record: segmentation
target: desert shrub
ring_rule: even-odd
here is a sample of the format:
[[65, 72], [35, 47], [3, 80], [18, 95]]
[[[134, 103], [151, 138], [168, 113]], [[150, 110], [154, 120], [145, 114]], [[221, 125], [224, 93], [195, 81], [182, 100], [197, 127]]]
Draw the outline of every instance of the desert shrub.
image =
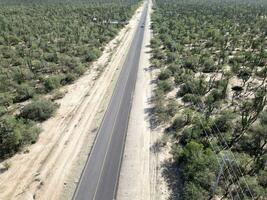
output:
[[4, 169], [7, 170], [11, 167], [11, 162], [9, 161], [5, 161], [3, 164]]
[[85, 56], [85, 60], [86, 62], [90, 62], [94, 61], [101, 55], [101, 51], [99, 49], [95, 48], [91, 49], [90, 52], [89, 50]]
[[61, 99], [65, 96], [66, 92], [67, 91], [63, 91], [57, 90], [53, 93], [51, 100], [54, 101], [60, 99]]
[[12, 75], [14, 80], [19, 84], [23, 83], [23, 82], [32, 80], [34, 78], [34, 74], [28, 69], [23, 69], [22, 67], [18, 66], [13, 68], [13, 72]]
[[251, 196], [251, 192], [254, 197], [262, 197], [266, 196], [266, 187], [262, 187], [261, 183], [260, 185], [259, 183], [256, 176], [252, 176], [246, 175], [240, 179], [240, 188], [236, 189], [238, 190], [236, 191], [240, 193], [245, 186], [248, 185], [250, 190], [251, 191], [245, 190], [245, 195], [243, 196], [249, 197]]
[[5, 158], [11, 155], [12, 155], [19, 150], [23, 145], [33, 143], [37, 140], [40, 129], [36, 126], [34, 122], [23, 120], [25, 119], [18, 119], [12, 116], [4, 116], [0, 118], [0, 158]]
[[165, 58], [164, 54], [162, 50], [157, 48], [158, 49], [154, 49], [153, 52], [153, 58], [160, 60], [163, 60]]
[[190, 181], [186, 183], [183, 190], [183, 195], [185, 200], [206, 200], [207, 198], [207, 192], [203, 191], [203, 188], [202, 188], [197, 184], [194, 183]]
[[213, 130], [216, 134], [216, 132], [223, 133], [221, 132], [226, 132], [232, 129], [233, 127], [232, 116], [231, 118], [230, 114], [223, 114], [219, 116], [215, 119], [214, 120], [212, 127], [211, 125], [211, 130]]
[[261, 170], [259, 173], [258, 180], [259, 184], [265, 188], [267, 188], [267, 171]]
[[23, 118], [32, 120], [37, 121], [44, 121], [51, 117], [57, 107], [57, 105], [52, 102], [48, 100], [42, 99], [38, 100], [35, 100], [32, 102], [26, 105], [22, 110], [20, 114], [20, 117], [24, 117]]
[[264, 68], [259, 69], [256, 71], [256, 75], [262, 78], [265, 78], [267, 75], [267, 67], [262, 67]]
[[175, 99], [171, 99], [166, 106], [166, 114], [171, 117], [172, 117], [177, 113], [178, 109], [178, 104]]
[[176, 53], [171, 52], [167, 53], [166, 57], [167, 55], [167, 63], [172, 63], [176, 61], [177, 57], [178, 57]]
[[153, 49], [156, 48], [160, 47], [160, 40], [156, 38], [152, 38], [150, 44], [151, 42], [151, 46]]
[[154, 93], [154, 101], [155, 101], [159, 102], [164, 100], [164, 91], [160, 90], [162, 89], [157, 88]]
[[176, 117], [173, 122], [171, 128], [172, 126], [172, 129], [176, 130], [176, 131], [182, 128], [186, 125], [187, 125], [188, 121], [187, 117], [184, 115], [180, 115]]
[[160, 80], [164, 80], [168, 79], [171, 75], [171, 71], [167, 69], [162, 71], [161, 72], [158, 77], [159, 79]]
[[14, 99], [14, 102], [19, 102], [27, 100], [33, 97], [35, 93], [35, 91], [34, 87], [30, 86], [27, 84], [23, 84], [18, 86], [16, 91], [16, 95]]
[[45, 53], [44, 55], [44, 59], [48, 62], [52, 62], [57, 63], [58, 61], [58, 57], [56, 53]]
[[207, 73], [214, 72], [216, 69], [215, 64], [214, 66], [214, 62], [211, 57], [203, 57], [202, 59], [201, 57], [202, 71], [202, 72]]
[[168, 92], [172, 90], [173, 86], [171, 82], [172, 81], [164, 80], [163, 81], [159, 81], [158, 84], [158, 88], [164, 92], [164, 93]]
[[194, 132], [193, 127], [186, 127], [181, 133], [180, 139], [180, 143], [181, 145], [185, 145], [191, 141], [192, 140], [194, 140], [200, 137], [200, 135], [199, 131], [195, 131]]
[[173, 74], [177, 73], [181, 70], [179, 65], [177, 64], [171, 64], [168, 68], [169, 72], [170, 70], [172, 74]]
[[192, 88], [192, 84], [189, 82], [190, 83], [186, 83], [180, 86], [180, 90], [178, 91], [177, 96], [183, 97], [185, 95], [189, 93], [190, 95], [192, 93], [192, 89], [190, 88]]
[[84, 73], [86, 70], [85, 66], [83, 65], [79, 62], [78, 62], [73, 69], [72, 68], [73, 73], [80, 75], [84, 74]]
[[182, 101], [187, 103], [191, 103], [196, 105], [201, 102], [201, 97], [197, 95], [193, 94], [186, 94], [182, 97]]
[[54, 76], [50, 76], [44, 80], [44, 85], [46, 89], [48, 92], [53, 90], [59, 87], [60, 87], [61, 83], [60, 85], [61, 81], [61, 77], [57, 75], [52, 75]]
[[0, 117], [4, 115], [6, 112], [6, 108], [4, 106], [0, 106]]
[[77, 75], [76, 75], [72, 73], [68, 73], [64, 76], [65, 77], [61, 79], [61, 84], [64, 85], [73, 83], [77, 78]]
[[[34, 98], [35, 94], [41, 95], [53, 91], [61, 86], [72, 82], [85, 72], [85, 70], [91, 66], [91, 62], [96, 60], [100, 56], [106, 45], [110, 40], [116, 36], [119, 31], [131, 17], [138, 6], [139, 0], [122, 0], [124, 1], [110, 0], [90, 0], [86, 2], [79, 0], [74, 2], [67, 0], [44, 1], [38, 0], [28, 0], [24, 1], [12, 0], [0, 0], [0, 118], [6, 118], [6, 116], [14, 116], [18, 111], [19, 105], [13, 104]], [[18, 124], [28, 124], [29, 119], [42, 121], [49, 117], [54, 109], [54, 106], [46, 102], [33, 100], [33, 102], [23, 108], [20, 115], [13, 119], [5, 120], [5, 127], [9, 126], [6, 133], [0, 139], [0, 146], [4, 148], [3, 151], [10, 155], [20, 147], [23, 139], [18, 138], [22, 135], [18, 128], [24, 129]], [[1, 143], [8, 136], [8, 141], [13, 140], [13, 145], [8, 147]], [[57, 93], [51, 98], [56, 99], [63, 97], [63, 93]], [[118, 24], [113, 24], [112, 21], [118, 21]], [[16, 134], [19, 137], [11, 137]]]
[[[162, 93], [157, 94], [158, 103], [157, 118], [163, 119], [164, 125], [169, 126], [165, 130], [171, 137], [173, 159], [177, 161], [166, 168], [179, 172], [173, 172], [170, 177], [170, 183], [180, 182], [174, 190], [171, 184], [170, 188], [173, 192], [172, 197], [181, 199], [195, 200], [223, 198], [228, 199], [265, 199], [266, 189], [266, 159], [266, 128], [267, 116], [265, 112], [266, 108], [266, 98], [267, 52], [265, 47], [266, 35], [266, 23], [261, 23], [265, 20], [267, 1], [235, 1], [236, 6], [230, 1], [217, 2], [208, 0], [199, 1], [191, 0], [186, 1], [164, 0], [156, 0], [155, 11], [152, 16], [154, 36], [158, 41], [152, 43], [153, 64], [163, 71], [157, 79], [171, 82], [178, 91], [176, 98], [185, 102], [191, 102], [180, 106], [182, 110], [188, 107], [191, 111], [191, 118], [188, 122], [180, 112], [171, 117], [166, 110], [170, 95], [166, 95], [165, 84], [157, 85]], [[242, 174], [237, 173], [235, 178], [230, 174], [225, 176], [224, 172], [229, 168], [229, 164], [240, 167]], [[219, 171], [222, 166], [218, 166], [230, 153], [237, 155], [235, 160], [229, 159], [230, 162], [223, 166], [222, 175], [218, 177]], [[211, 191], [217, 178], [218, 183], [215, 192]], [[168, 69], [172, 73], [167, 75], [163, 69]], [[261, 113], [266, 116], [264, 120]], [[239, 12], [233, 12], [234, 8]]]
[[[208, 195], [209, 195], [209, 191], [212, 186], [216, 176], [216, 172], [218, 168], [218, 164], [216, 160], [216, 154], [209, 148], [205, 149], [203, 145], [193, 141], [189, 142], [183, 149], [178, 151], [179, 155], [175, 156], [183, 167], [182, 174], [183, 179], [184, 183], [183, 194], [184, 199], [207, 199]], [[176, 154], [176, 152], [173, 153]]]
[[191, 56], [187, 57], [184, 61], [184, 62], [182, 66], [183, 67], [187, 69], [191, 69], [191, 70], [195, 71], [198, 64], [198, 58], [195, 56]]
[[[176, 114], [178, 109], [178, 105], [175, 99], [170, 99], [166, 104], [161, 100], [163, 100], [161, 96], [157, 97], [156, 97], [154, 105], [154, 110], [153, 110], [156, 117], [157, 124], [158, 123], [160, 123], [168, 121]], [[157, 95], [160, 95], [164, 93], [160, 90], [157, 90]]]
[[180, 90], [179, 90], [177, 95], [179, 96], [183, 96], [187, 94], [191, 94], [204, 95], [206, 92], [207, 88], [207, 84], [204, 80], [200, 79], [188, 79], [182, 86], [181, 84]]
[[7, 93], [0, 93], [0, 105], [3, 106], [7, 107], [13, 103], [11, 95]]

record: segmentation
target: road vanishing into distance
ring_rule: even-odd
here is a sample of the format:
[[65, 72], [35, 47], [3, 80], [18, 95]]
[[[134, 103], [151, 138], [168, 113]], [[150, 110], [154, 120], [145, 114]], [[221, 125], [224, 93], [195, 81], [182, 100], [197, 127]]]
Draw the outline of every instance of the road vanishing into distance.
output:
[[141, 50], [144, 34], [144, 27], [147, 17], [148, 5], [146, 5], [142, 12], [141, 18], [133, 40], [119, 76], [114, 90], [106, 112], [103, 119], [100, 127], [98, 131], [94, 145], [88, 158], [84, 169], [81, 176], [72, 200], [111, 200], [116, 199], [117, 188], [121, 165], [128, 125], [134, 91], [136, 82]]

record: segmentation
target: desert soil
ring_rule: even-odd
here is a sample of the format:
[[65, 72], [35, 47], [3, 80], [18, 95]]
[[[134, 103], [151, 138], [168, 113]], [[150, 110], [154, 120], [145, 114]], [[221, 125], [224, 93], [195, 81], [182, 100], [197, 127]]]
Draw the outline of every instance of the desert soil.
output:
[[107, 45], [102, 55], [81, 78], [73, 84], [68, 86], [63, 89], [68, 91], [64, 97], [56, 102], [61, 104], [54, 117], [41, 124], [43, 130], [37, 142], [29, 147], [24, 151], [14, 156], [7, 161], [12, 164], [8, 170], [0, 175], [0, 200], [19, 199], [25, 200], [36, 199], [48, 200], [67, 199], [71, 199], [74, 190], [77, 183], [85, 162], [95, 138], [99, 124], [106, 108], [121, 67], [131, 43], [141, 15], [142, 5], [136, 12], [126, 27], [119, 32], [118, 36]]

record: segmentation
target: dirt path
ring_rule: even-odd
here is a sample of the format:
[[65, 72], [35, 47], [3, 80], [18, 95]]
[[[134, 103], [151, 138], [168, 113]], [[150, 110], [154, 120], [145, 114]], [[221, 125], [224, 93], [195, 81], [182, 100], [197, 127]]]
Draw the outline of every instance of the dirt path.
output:
[[[70, 199], [75, 186], [74, 180], [77, 181], [83, 165], [93, 143], [97, 127], [106, 107], [121, 65], [124, 59], [138, 24], [138, 20], [140, 17], [141, 6], [128, 24], [118, 35], [118, 36], [107, 45], [101, 57], [96, 61], [88, 72], [73, 84], [65, 88], [68, 92], [63, 99], [59, 100], [60, 106], [55, 116], [42, 124], [43, 131], [37, 143], [28, 147], [29, 152], [16, 155], [9, 160], [11, 166], [9, 170], [0, 175], [0, 200], [19, 199], [25, 200], [30, 199]], [[99, 68], [105, 69], [100, 75]]]
[[152, 93], [151, 85], [150, 62], [149, 64], [150, 54], [150, 42], [151, 36], [150, 21], [150, 17], [152, 2], [149, 0], [149, 13], [145, 28], [144, 38], [141, 53], [138, 75], [137, 80], [131, 113], [129, 123], [121, 171], [117, 197], [118, 200], [131, 200], [135, 199], [140, 200], [150, 200], [150, 171], [149, 167], [150, 163], [150, 133], [149, 116], [148, 116], [151, 105], [149, 101]]

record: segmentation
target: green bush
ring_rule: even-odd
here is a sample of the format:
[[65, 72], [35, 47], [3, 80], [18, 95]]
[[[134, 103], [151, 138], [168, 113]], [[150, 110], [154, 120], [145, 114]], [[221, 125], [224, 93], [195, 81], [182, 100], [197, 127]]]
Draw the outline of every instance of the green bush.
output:
[[28, 119], [36, 121], [44, 121], [51, 117], [57, 107], [57, 105], [50, 101], [48, 100], [43, 99], [39, 100], [35, 100], [32, 102], [26, 105], [22, 110], [20, 114], [20, 116], [26, 119]]
[[262, 170], [259, 172], [258, 181], [260, 184], [261, 185], [266, 188], [267, 188], [267, 171]]
[[169, 120], [169, 117], [166, 111], [166, 107], [163, 103], [162, 101], [158, 100], [156, 102], [155, 100], [154, 111], [155, 115], [155, 119], [156, 123], [158, 123], [165, 122]]
[[185, 58], [184, 62], [182, 66], [183, 67], [187, 69], [191, 69], [191, 70], [195, 71], [197, 66], [198, 66], [198, 58], [194, 56], [190, 56], [186, 58]]
[[191, 103], [195, 105], [199, 104], [200, 102], [201, 104], [201, 97], [197, 95], [193, 94], [187, 94], [182, 97], [182, 101], [187, 103]]
[[167, 69], [162, 71], [161, 72], [158, 77], [159, 80], [165, 80], [169, 78], [170, 78], [170, 77], [172, 73], [170, 70]]
[[52, 62], [57, 63], [58, 61], [58, 57], [56, 53], [45, 53], [44, 55], [44, 59], [48, 62]]
[[7, 161], [3, 163], [4, 169], [7, 170], [11, 167], [11, 162]]
[[172, 74], [174, 74], [180, 72], [181, 70], [180, 66], [176, 64], [171, 64], [168, 68], [169, 72], [170, 70]]
[[[205, 149], [203, 145], [196, 142], [192, 141], [184, 147], [182, 153], [179, 149], [177, 157], [175, 156], [183, 167], [182, 174], [184, 182], [183, 195], [184, 199], [207, 199], [210, 189], [214, 183], [216, 177], [216, 173], [218, 168], [218, 164], [216, 159], [216, 155], [211, 149], [207, 148]], [[190, 186], [187, 184], [190, 183]]]
[[4, 115], [6, 112], [6, 110], [4, 106], [0, 106], [0, 117]]
[[199, 79], [190, 79], [192, 80], [188, 80], [182, 85], [181, 85], [180, 89], [177, 95], [179, 96], [183, 96], [189, 93], [190, 94], [204, 95], [206, 93], [207, 89], [207, 84], [205, 80]]
[[101, 51], [98, 49], [94, 48], [88, 52], [85, 56], [85, 60], [86, 62], [90, 62], [94, 61], [101, 55]]
[[152, 49], [159, 48], [161, 44], [159, 43], [161, 43], [159, 39], [156, 38], [152, 38], [150, 42], [151, 43], [151, 47], [154, 48]]
[[27, 100], [33, 97], [35, 93], [35, 89], [31, 86], [30, 86], [27, 84], [22, 84], [17, 87], [16, 95], [14, 99], [14, 102], [19, 102]]
[[207, 73], [214, 72], [216, 69], [215, 65], [214, 67], [214, 62], [211, 57], [203, 57], [202, 59], [201, 57], [202, 71], [202, 72]]
[[53, 93], [51, 100], [54, 101], [60, 99], [61, 99], [65, 96], [66, 92], [67, 91], [63, 91], [57, 90]]
[[76, 74], [80, 75], [84, 74], [84, 73], [86, 70], [84, 66], [83, 64], [82, 66], [82, 64], [78, 62], [76, 66], [75, 64], [75, 67], [71, 70]]
[[178, 115], [180, 116], [177, 116], [174, 120], [172, 124], [172, 128], [177, 131], [178, 130], [182, 128], [186, 125], [187, 125], [188, 121], [187, 117], [183, 115]]
[[4, 116], [0, 118], [0, 158], [4, 158], [8, 157], [12, 155], [19, 150], [24, 145], [36, 142], [37, 139], [40, 132], [40, 129], [36, 126], [34, 122], [28, 121], [22, 119], [18, 119], [12, 116]]
[[67, 73], [69, 74], [66, 74], [64, 78], [61, 79], [61, 84], [64, 85], [70, 84], [74, 82], [77, 78], [77, 75], [76, 75], [72, 73]]
[[48, 92], [53, 90], [61, 86], [61, 77], [59, 76], [53, 75], [55, 76], [51, 76], [46, 79], [45, 78], [44, 85], [45, 87]]
[[205, 195], [204, 191], [203, 188], [202, 188], [198, 185], [190, 181], [186, 183], [183, 190], [183, 194], [184, 200], [206, 200], [207, 198], [207, 191]]
[[175, 99], [170, 99], [167, 105], [166, 106], [166, 114], [171, 117], [172, 117], [177, 113], [178, 109], [178, 104]]
[[11, 95], [7, 93], [0, 93], [0, 106], [4, 106], [7, 107], [11, 105], [11, 103], [13, 103]]
[[171, 81], [165, 80], [161, 81], [159, 81], [158, 84], [158, 88], [164, 92], [165, 93], [166, 93], [172, 90], [173, 89], [173, 85], [172, 85]]
[[12, 75], [13, 79], [17, 82], [15, 83], [22, 84], [23, 82], [27, 82], [32, 80], [33, 78], [34, 80], [34, 75], [31, 70], [27, 69], [28, 68], [24, 69], [20, 66], [16, 66], [18, 67], [13, 67], [13, 73]]

